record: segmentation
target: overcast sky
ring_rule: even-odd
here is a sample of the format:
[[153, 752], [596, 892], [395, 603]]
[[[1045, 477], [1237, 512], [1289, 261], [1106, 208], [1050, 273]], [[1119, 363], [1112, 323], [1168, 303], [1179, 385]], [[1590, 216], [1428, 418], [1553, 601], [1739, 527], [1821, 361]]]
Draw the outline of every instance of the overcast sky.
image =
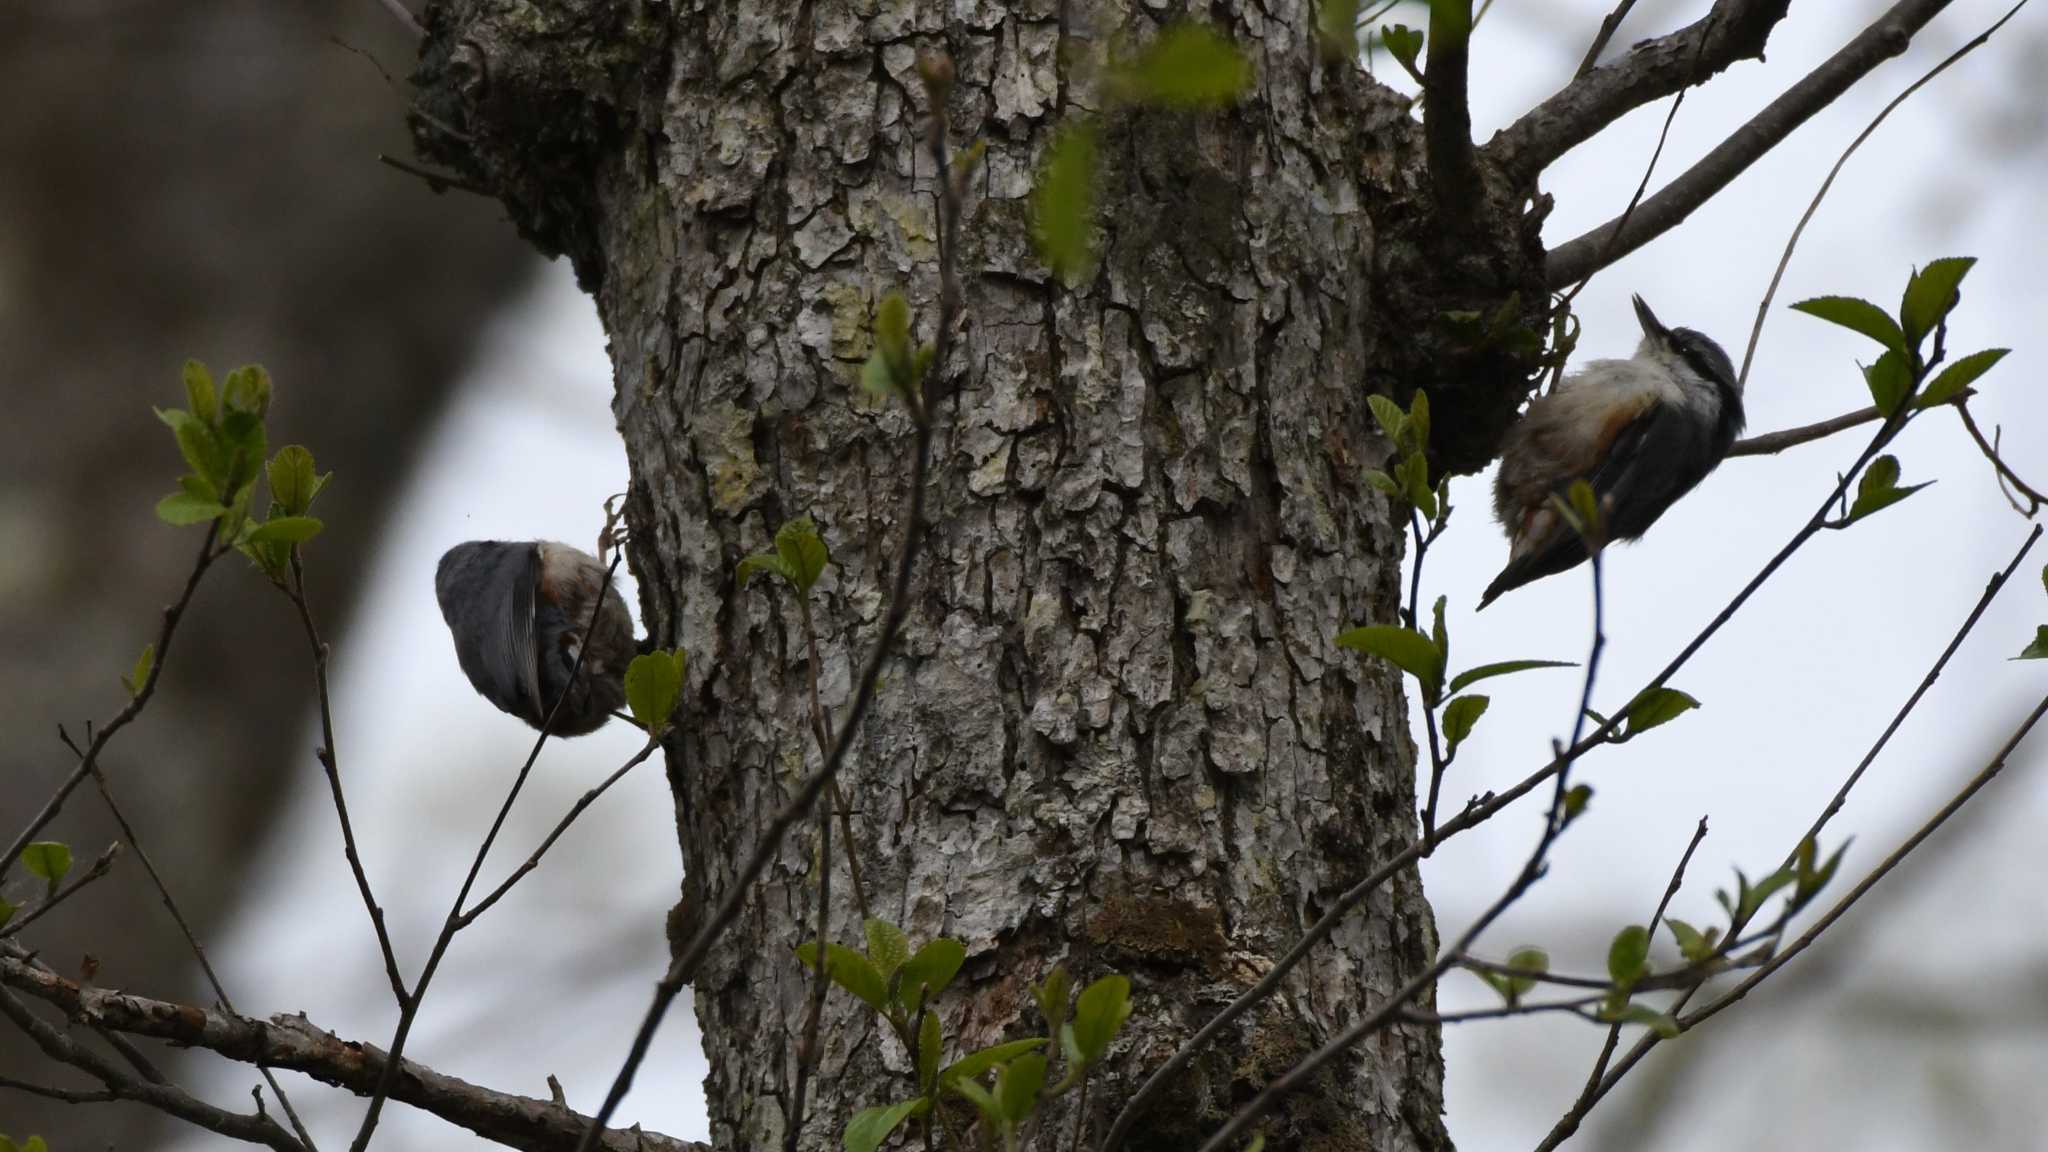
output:
[[[2026, 533], [1957, 421], [1939, 413], [1897, 443], [1906, 482], [1940, 482], [1866, 524], [1814, 540], [1674, 682], [1704, 702], [1703, 710], [1582, 765], [1596, 799], [1554, 852], [1551, 873], [1480, 942], [1486, 955], [1541, 942], [1563, 966], [1594, 972], [1614, 928], [1646, 919], [1697, 819], [1712, 823], [1672, 913], [1706, 925], [1732, 866], [1766, 873], [1801, 834]], [[1689, 1149], [2034, 1147], [2048, 1057], [2048, 904], [2036, 831], [2048, 822], [2048, 784], [2031, 749], [1980, 799], [1972, 818], [1842, 925], [1843, 938], [1783, 974], [1788, 995], [1758, 997], [1677, 1047], [1697, 1053], [1658, 1128], [1625, 1089], [1573, 1147]], [[601, 328], [559, 264], [503, 319], [427, 452], [378, 559], [360, 619], [335, 654], [339, 742], [362, 848], [407, 971], [416, 971], [530, 733], [476, 699], [452, 660], [431, 591], [435, 559], [459, 539], [554, 537], [592, 548], [599, 503], [626, 485]], [[1974, 406], [1983, 425], [2004, 424], [2008, 459], [2048, 481], [2041, 193], [2048, 34], [2033, 11], [1895, 115], [1850, 164], [1801, 244], [1762, 336], [1746, 399], [1752, 433], [1812, 422], [1868, 403], [1855, 363], [1868, 343], [1782, 307], [1806, 296], [1854, 292], [1890, 306], [1914, 264], [1950, 254], [1979, 256], [1949, 338], [1952, 351], [2013, 345]], [[585, 1112], [601, 1097], [666, 955], [660, 925], [678, 887], [670, 802], [658, 767], [646, 765], [591, 810], [541, 870], [454, 945], [407, 1054], [463, 1078], [542, 1097], [551, 1071]], [[1640, 335], [1627, 298], [1640, 291], [1666, 322], [1705, 330], [1737, 358], [1788, 232], [1842, 146], [1910, 79], [1996, 18], [2004, 4], [1959, 0], [1912, 49], [1816, 119], [1678, 230], [1599, 275], [1579, 299], [1582, 358], [1628, 355]], [[1609, 643], [1596, 705], [1617, 706], [1668, 660], [1801, 524], [1865, 441], [1852, 433], [1777, 457], [1734, 460], [1606, 567]], [[342, 1035], [384, 1044], [393, 1018], [389, 995], [317, 776], [308, 776], [236, 925], [209, 951], [245, 1007], [301, 1011]], [[2008, 662], [2048, 615], [2039, 549], [1834, 824], [1830, 838], [1854, 833], [1844, 889], [1948, 796], [2048, 686], [2048, 665]], [[1450, 1130], [1467, 1150], [1533, 1147], [1582, 1082], [1602, 1032], [1566, 1018], [1453, 1027], [1446, 1039]], [[1456, 667], [1518, 656], [1582, 660], [1589, 634], [1588, 582], [1577, 573], [1516, 590], [1481, 618], [1470, 611], [1507, 551], [1486, 510], [1489, 475], [1456, 482], [1454, 528], [1431, 553], [1424, 595], [1448, 595]], [[1607, 5], [1499, 0], [1476, 37], [1474, 131], [1482, 139], [1566, 79]], [[1847, 38], [1883, 4], [1798, 4], [1772, 38], [1769, 64], [1745, 64], [1686, 99], [1657, 180], [1680, 171]], [[1578, 675], [1548, 671], [1494, 682], [1493, 703], [1446, 787], [1446, 806], [1526, 776], [1569, 722]], [[1639, 179], [1667, 105], [1632, 115], [1552, 169], [1554, 244], [1617, 215]], [[1452, 842], [1423, 869], [1442, 933], [1451, 937], [1513, 877], [1538, 828], [1533, 806]], [[487, 884], [524, 856], [575, 798], [638, 746], [617, 724], [592, 738], [552, 745], [485, 872]], [[693, 1019], [678, 1006], [620, 1119], [682, 1136], [705, 1135]], [[387, 1150], [470, 1147], [468, 1135], [402, 1106], [385, 1119]], [[344, 1139], [362, 1104], [325, 1089], [294, 1094], [323, 1140]], [[1669, 31], [1705, 4], [1639, 3], [1618, 44]], [[1444, 981], [1442, 1007], [1478, 1006], [1492, 996], [1467, 976]], [[215, 1098], [244, 1093], [249, 1076], [222, 1065]], [[1653, 1059], [1634, 1087], [1660, 1079]]]

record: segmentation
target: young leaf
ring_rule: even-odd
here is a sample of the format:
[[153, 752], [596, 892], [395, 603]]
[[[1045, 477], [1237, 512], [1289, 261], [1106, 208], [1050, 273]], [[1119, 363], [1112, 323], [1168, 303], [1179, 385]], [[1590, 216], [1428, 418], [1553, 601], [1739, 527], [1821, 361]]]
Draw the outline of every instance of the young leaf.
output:
[[301, 516], [309, 510], [314, 497], [329, 477], [316, 474], [313, 455], [300, 445], [287, 445], [279, 450], [267, 465], [266, 476], [272, 500], [289, 516]]
[[922, 1102], [922, 1098], [915, 1098], [886, 1107], [876, 1106], [863, 1109], [851, 1119], [844, 1130], [843, 1143], [846, 1152], [875, 1152], [889, 1136]]
[[1075, 1043], [1085, 1063], [1093, 1064], [1101, 1058], [1131, 1012], [1132, 1006], [1129, 1001], [1129, 980], [1122, 975], [1112, 974], [1096, 981], [1082, 991], [1076, 1001], [1073, 1024]]
[[1992, 348], [1964, 356], [1950, 363], [1914, 400], [1915, 408], [1926, 408], [1948, 401], [1973, 383], [2008, 354], [2009, 348]]
[[786, 575], [799, 591], [807, 593], [815, 584], [829, 560], [829, 553], [810, 517], [798, 517], [785, 522], [776, 535], [775, 544]]
[[864, 363], [861, 378], [862, 387], [866, 392], [879, 396], [896, 396], [901, 393], [895, 378], [882, 354], [877, 351]]
[[1408, 414], [1407, 429], [1412, 435], [1412, 441], [1409, 447], [1410, 451], [1419, 453], [1425, 451], [1429, 443], [1431, 421], [1429, 400], [1425, 390], [1418, 388], [1411, 402]]
[[308, 516], [288, 515], [273, 517], [259, 525], [255, 525], [244, 537], [245, 541], [252, 544], [276, 543], [290, 545], [304, 543], [318, 534], [324, 527], [323, 522], [316, 518]]
[[1004, 1119], [1010, 1126], [1015, 1126], [1027, 1118], [1035, 1107], [1042, 1089], [1047, 1061], [1043, 1054], [1031, 1053], [1019, 1057], [1003, 1066], [998, 1072], [996, 1096], [1001, 1106]]
[[1445, 708], [1442, 720], [1443, 733], [1446, 744], [1445, 757], [1454, 755], [1459, 745], [1471, 732], [1490, 704], [1490, 698], [1483, 695], [1471, 695], [1454, 698]]
[[1892, 455], [1883, 455], [1869, 464], [1859, 482], [1857, 495], [1851, 507], [1848, 519], [1850, 524], [1904, 499], [1933, 481], [1906, 487], [1896, 485], [1901, 470], [1898, 461]]
[[1081, 280], [1093, 265], [1094, 187], [1098, 165], [1095, 129], [1086, 123], [1072, 123], [1058, 131], [1032, 196], [1033, 237], [1040, 256], [1057, 276], [1071, 284]]
[[[1509, 954], [1505, 964], [1510, 968], [1529, 973], [1548, 973], [1550, 960], [1546, 951], [1538, 947], [1524, 945]], [[1534, 988], [1538, 981], [1534, 975], [1514, 975], [1504, 977], [1506, 984], [1506, 995], [1511, 1005], [1519, 1003], [1521, 997]]]
[[964, 1057], [945, 1067], [938, 1075], [942, 1086], [961, 1081], [971, 1081], [997, 1065], [1036, 1051], [1048, 1042], [1046, 1038], [1034, 1037], [995, 1045]]
[[1868, 389], [1879, 412], [1888, 417], [1893, 414], [1911, 391], [1913, 382], [1902, 355], [1896, 351], [1887, 351], [1872, 364], [1863, 370]]
[[191, 414], [201, 421], [210, 423], [217, 419], [218, 411], [215, 387], [210, 372], [203, 363], [195, 359], [188, 359], [183, 366], [181, 374]]
[[1119, 69], [1114, 83], [1136, 102], [1172, 107], [1217, 108], [1234, 102], [1251, 81], [1251, 64], [1244, 54], [1227, 38], [1208, 25], [1182, 21], [1167, 28], [1135, 58]]
[[19, 859], [31, 874], [44, 880], [53, 892], [72, 867], [72, 854], [67, 844], [54, 841], [37, 841], [25, 845]]
[[1367, 470], [1364, 474], [1364, 481], [1371, 487], [1391, 497], [1400, 498], [1403, 494], [1400, 484], [1387, 472], [1379, 470]]
[[917, 1082], [921, 1090], [929, 1095], [935, 1088], [943, 1050], [942, 1026], [937, 1012], [922, 1012], [922, 1023], [919, 1027], [919, 1034], [917, 1054], [918, 1077]]
[[1719, 929], [1710, 929], [1704, 934], [1688, 922], [1675, 918], [1667, 917], [1664, 922], [1671, 933], [1683, 957], [1688, 963], [1697, 964], [1703, 963], [1713, 956]]
[[1418, 451], [1402, 457], [1395, 467], [1395, 475], [1406, 498], [1423, 516], [1425, 520], [1435, 520], [1437, 512], [1435, 491], [1430, 482], [1427, 457]]
[[898, 996], [906, 1005], [917, 1003], [917, 998], [921, 993], [923, 1002], [928, 1004], [943, 992], [957, 973], [965, 958], [965, 948], [959, 941], [941, 936], [929, 942], [901, 964]]
[[1699, 701], [1686, 693], [1672, 688], [1664, 687], [1645, 692], [1632, 701], [1626, 710], [1622, 739], [1628, 739], [1673, 720], [1688, 711], [1700, 707]]
[[651, 735], [658, 736], [665, 731], [678, 703], [688, 660], [682, 649], [656, 651], [636, 656], [628, 667], [624, 680], [624, 687], [630, 713]]
[[175, 526], [184, 526], [212, 521], [226, 513], [228, 509], [216, 501], [202, 498], [184, 490], [162, 498], [155, 507], [155, 514], [162, 522]]
[[1611, 942], [1607, 962], [1610, 977], [1618, 988], [1630, 988], [1645, 974], [1649, 945], [1648, 929], [1641, 925], [1631, 925], [1618, 932]]
[[1390, 442], [1398, 445], [1408, 420], [1407, 414], [1389, 397], [1373, 394], [1367, 397], [1368, 404], [1382, 432]]
[[1923, 336], [1933, 330], [1959, 300], [1959, 284], [1976, 261], [1973, 257], [1937, 259], [1913, 275], [1905, 291], [1901, 307], [1901, 320], [1908, 342], [1917, 346]]
[[260, 420], [266, 415], [272, 392], [272, 382], [263, 366], [251, 364], [232, 370], [225, 379], [222, 391], [225, 410], [242, 413]]
[[[836, 984], [879, 1012], [886, 1009], [888, 998], [886, 982], [866, 956], [850, 948], [829, 941], [826, 946], [826, 969], [828, 977]], [[817, 966], [817, 942], [811, 939], [794, 949], [801, 964], [815, 971]]]
[[1338, 646], [1357, 650], [1386, 659], [1418, 679], [1425, 705], [1435, 707], [1443, 666], [1441, 654], [1429, 638], [1411, 629], [1388, 625], [1369, 625], [1348, 630], [1335, 637]]
[[961, 1079], [951, 1083], [952, 1090], [970, 1101], [981, 1115], [983, 1122], [991, 1132], [1001, 1130], [1004, 1126], [1005, 1116], [997, 1097], [972, 1079]]
[[138, 695], [148, 682], [155, 663], [155, 653], [154, 642], [146, 644], [129, 674], [122, 679], [122, 683], [132, 697]]
[[1646, 1006], [1630, 1003], [1617, 1008], [1604, 1005], [1597, 1014], [1602, 1021], [1621, 1023], [1633, 1023], [1646, 1025], [1662, 1039], [1674, 1039], [1682, 1033], [1676, 1020], [1668, 1014]]
[[902, 932], [891, 923], [871, 916], [864, 923], [864, 932], [868, 949], [868, 956], [885, 982], [895, 975], [898, 969], [909, 956], [908, 941]]
[[2040, 626], [2037, 630], [2034, 640], [2024, 648], [2020, 654], [2012, 659], [2021, 660], [2048, 659], [2048, 626]]
[[909, 386], [912, 363], [910, 332], [911, 317], [908, 303], [901, 293], [892, 291], [886, 294], [877, 307], [874, 324], [874, 331], [877, 348], [898, 388]]
[[1071, 977], [1063, 966], [1056, 964], [1041, 982], [1032, 986], [1033, 995], [1041, 1014], [1047, 1025], [1048, 1032], [1056, 1033], [1067, 1018], [1071, 989]]
[[1583, 812], [1593, 796], [1593, 790], [1589, 785], [1579, 784], [1568, 790], [1564, 799], [1564, 815], [1567, 820], [1573, 819]]
[[1791, 868], [1780, 868], [1751, 887], [1744, 883], [1739, 890], [1741, 894], [1734, 917], [1737, 922], [1747, 922], [1777, 891], [1796, 881], [1796, 871]]
[[1574, 663], [1568, 661], [1538, 660], [1525, 659], [1492, 663], [1466, 670], [1452, 679], [1447, 690], [1454, 693], [1480, 680], [1541, 668], [1576, 667]]
[[1390, 54], [1420, 84], [1422, 78], [1417, 62], [1424, 43], [1424, 35], [1422, 31], [1410, 28], [1402, 24], [1395, 24], [1381, 28], [1379, 34], [1382, 42]]
[[1860, 333], [1872, 339], [1888, 350], [1903, 351], [1905, 340], [1898, 323], [1878, 306], [1860, 298], [1841, 296], [1824, 296], [1794, 303], [1791, 308]]
[[1431, 639], [1437, 649], [1441, 663], [1447, 665], [1450, 650], [1445, 619], [1445, 611], [1447, 604], [1447, 596], [1440, 595], [1434, 603]]

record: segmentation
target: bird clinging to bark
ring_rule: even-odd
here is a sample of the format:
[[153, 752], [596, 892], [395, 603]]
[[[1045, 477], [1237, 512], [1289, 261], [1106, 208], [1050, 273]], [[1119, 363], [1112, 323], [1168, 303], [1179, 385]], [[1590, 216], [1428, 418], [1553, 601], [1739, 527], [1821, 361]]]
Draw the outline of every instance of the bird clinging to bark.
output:
[[1587, 558], [1586, 544], [1553, 503], [1577, 480], [1587, 481], [1603, 509], [1603, 531], [1609, 539], [1636, 539], [1723, 460], [1744, 424], [1741, 387], [1726, 351], [1699, 331], [1663, 326], [1639, 295], [1633, 301], [1644, 335], [1632, 359], [1593, 361], [1534, 402], [1506, 436], [1495, 486], [1495, 513], [1511, 539], [1510, 561], [1482, 595], [1482, 609], [1506, 591], [1576, 566]]

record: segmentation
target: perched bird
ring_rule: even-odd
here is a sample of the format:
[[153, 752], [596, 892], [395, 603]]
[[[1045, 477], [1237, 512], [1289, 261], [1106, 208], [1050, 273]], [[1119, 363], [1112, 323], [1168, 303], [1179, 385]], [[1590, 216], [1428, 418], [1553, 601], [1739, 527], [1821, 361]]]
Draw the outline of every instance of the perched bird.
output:
[[[471, 541], [451, 547], [438, 562], [436, 596], [454, 641], [459, 664], [476, 690], [499, 708], [540, 729], [560, 697], [560, 707], [549, 730], [558, 736], [583, 735], [601, 726], [624, 701], [624, 674], [636, 651], [631, 620], [621, 595], [607, 580], [607, 569], [591, 556], [569, 545], [548, 541], [519, 542]], [[580, 651], [584, 653], [581, 671], [569, 682]]]
[[1740, 384], [1725, 350], [1699, 331], [1663, 326], [1639, 295], [1633, 303], [1645, 336], [1631, 360], [1595, 360], [1534, 402], [1506, 436], [1495, 486], [1495, 513], [1511, 539], [1510, 561], [1482, 595], [1481, 609], [1508, 590], [1576, 566], [1587, 558], [1585, 543], [1551, 501], [1578, 480], [1587, 480], [1603, 509], [1603, 530], [1608, 539], [1636, 539], [1723, 460], [1745, 422]]

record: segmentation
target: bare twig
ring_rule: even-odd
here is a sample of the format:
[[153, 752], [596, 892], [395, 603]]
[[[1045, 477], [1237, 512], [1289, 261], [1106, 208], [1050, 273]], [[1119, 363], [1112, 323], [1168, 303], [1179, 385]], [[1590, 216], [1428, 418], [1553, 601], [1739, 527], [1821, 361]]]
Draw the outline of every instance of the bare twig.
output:
[[[1484, 148], [1518, 180], [1531, 180], [1550, 163], [1633, 109], [1674, 93], [1745, 58], [1760, 58], [1769, 35], [1788, 8], [1789, 0], [1718, 0], [1705, 17], [1672, 34], [1637, 45], [1626, 57], [1581, 75], [1496, 135]], [[1583, 279], [1583, 271], [1573, 276], [1551, 276], [1553, 285]]]
[[[1991, 463], [2009, 502], [2021, 515], [2031, 518], [2048, 502], [2048, 498], [2022, 481], [2004, 461], [1995, 442], [1987, 442], [1968, 409], [1966, 401], [1970, 393], [1968, 389], [1956, 398], [1958, 413], [1965, 427], [1986, 458]], [[2023, 508], [2013, 493], [2026, 497], [2028, 504]]]
[[106, 875], [120, 852], [120, 843], [116, 841], [108, 846], [88, 869], [78, 875], [66, 886], [53, 893], [30, 912], [0, 929], [0, 938], [16, 936], [51, 910], [67, 901], [81, 889]]
[[315, 754], [325, 773], [342, 835], [345, 856], [361, 898], [371, 920], [393, 997], [403, 1011], [409, 999], [381, 907], [377, 903], [359, 854], [339, 772], [334, 722], [328, 678], [329, 648], [322, 639], [310, 608], [303, 563], [295, 546], [290, 559], [291, 584], [283, 589], [296, 608], [313, 662], [316, 702], [321, 724], [321, 743]]
[[[262, 1020], [95, 987], [84, 987], [18, 959], [0, 955], [0, 985], [56, 1006], [71, 1018], [184, 1047], [206, 1049], [232, 1060], [294, 1070], [362, 1096], [370, 1094], [382, 1077], [390, 1057], [373, 1045], [339, 1038], [292, 1014]], [[393, 1083], [390, 1097], [508, 1147], [535, 1152], [569, 1152], [589, 1121], [558, 1102], [497, 1092], [405, 1060]], [[646, 1131], [616, 1133], [604, 1143], [608, 1152], [706, 1152], [705, 1146]]]
[[[1201, 1146], [1201, 1152], [1225, 1152], [1286, 1094], [1306, 1083], [1320, 1068], [1395, 1020], [1410, 1002], [1464, 956], [1480, 935], [1545, 873], [1548, 850], [1572, 820], [1568, 804], [1570, 772], [1567, 766], [1556, 774], [1551, 802], [1541, 834], [1523, 867], [1501, 896], [1473, 922], [1451, 947], [1440, 949], [1433, 962], [1367, 1015], [1343, 1029], [1339, 1034], [1264, 1088]], [[1601, 554], [1597, 546], [1591, 550], [1590, 563], [1593, 594], [1593, 634], [1579, 706], [1572, 720], [1572, 745], [1581, 738], [1604, 647], [1604, 602]], [[1566, 745], [1555, 745], [1553, 755], [1562, 756]], [[1104, 1151], [1114, 1148], [1114, 1132]]]
[[[807, 596], [800, 592], [797, 598], [808, 658], [807, 678], [814, 736], [821, 756], [829, 755], [833, 740], [830, 721], [821, 703], [819, 685], [821, 666], [816, 632]], [[841, 826], [841, 837], [853, 887], [857, 910], [863, 923], [870, 916], [864, 882], [850, 821], [851, 813], [835, 777], [829, 785], [831, 806], [837, 811]]]
[[654, 998], [636, 1034], [625, 1061], [577, 1150], [591, 1152], [630, 1085], [669, 1007], [723, 933], [737, 917], [755, 880], [778, 852], [791, 827], [801, 820], [835, 777], [865, 717], [907, 614], [915, 558], [923, 528], [934, 410], [961, 308], [956, 266], [962, 186], [948, 163], [944, 107], [934, 98], [927, 138], [938, 184], [940, 305], [932, 368], [911, 400], [915, 431], [908, 490], [905, 495], [904, 531], [882, 627], [860, 676], [846, 719], [820, 769], [803, 780], [789, 802], [771, 819], [715, 909], [657, 982]]
[[[1737, 441], [1727, 454], [1731, 457], [1744, 456], [1773, 455], [1793, 447], [1816, 441], [1846, 430], [1877, 421], [1882, 415], [1876, 407], [1870, 406], [1812, 424], [1763, 434]], [[1946, 404], [1960, 404], [1976, 392], [1966, 388], [1956, 396], [1942, 402]]]
[[1469, 45], [1473, 24], [1470, 0], [1435, 0], [1429, 5], [1428, 54], [1423, 83], [1426, 159], [1438, 211], [1451, 229], [1463, 228], [1469, 221], [1479, 193], [1479, 174], [1472, 140], [1468, 92]]
[[[306, 1147], [267, 1114], [241, 1115], [210, 1106], [172, 1085], [155, 1083], [129, 1076], [93, 1050], [75, 1042], [61, 1030], [40, 1019], [18, 996], [0, 989], [0, 1014], [8, 1017], [51, 1059], [78, 1068], [93, 1076], [120, 1099], [143, 1104], [224, 1136], [269, 1147], [279, 1152], [307, 1152]], [[11, 977], [16, 969], [34, 974], [34, 970], [12, 959], [0, 959], [0, 977]]]
[[795, 1065], [794, 1082], [791, 1095], [793, 1115], [785, 1133], [784, 1152], [797, 1152], [804, 1119], [810, 1073], [819, 1055], [819, 1032], [829, 980], [827, 947], [830, 937], [831, 853], [832, 813], [829, 802], [818, 814], [818, 849], [815, 855], [818, 878], [818, 896], [815, 963], [809, 1000], [793, 1056]]
[[1422, 1012], [1407, 1008], [1395, 1014], [1395, 1020], [1402, 1023], [1432, 1026], [1487, 1020], [1511, 1018], [1550, 1013], [1566, 1013], [1590, 1018], [1585, 1009], [1599, 1005], [1609, 994], [1604, 991], [1562, 1000], [1504, 1004], [1490, 1008], [1465, 1010], [1446, 1013]]
[[111, 1090], [69, 1090], [15, 1079], [11, 1077], [0, 1076], [0, 1089], [6, 1089], [61, 1102], [79, 1104], [117, 1101], [121, 1099], [119, 1094]]
[[[1738, 388], [1745, 387], [1765, 319], [1792, 255], [1804, 231], [1849, 159], [1889, 116], [1895, 110], [1916, 92], [1955, 63], [1984, 43], [2029, 1], [2019, 0], [1999, 20], [1923, 74], [1884, 106], [1842, 152], [1808, 205], [1790, 236], [1758, 309], [1738, 376]], [[1903, 0], [1899, 4], [1808, 79], [1833, 66], [1846, 55], [1856, 51], [1859, 45], [1888, 27], [1895, 18], [1906, 21], [1917, 21], [1897, 32], [1884, 34], [1895, 38], [1896, 46], [1886, 54], [1896, 55], [1904, 50], [1914, 31], [1932, 17], [1945, 4], [1931, 0]], [[1720, 152], [1748, 133], [1745, 128], [1660, 194], [1662, 196], [1689, 180]], [[1567, 250], [1587, 238], [1582, 237], [1551, 253], [1549, 268], [1554, 271]], [[1803, 81], [1753, 121], [1753, 126], [1792, 97], [1807, 81]], [[1724, 180], [1706, 190], [1705, 195], [1686, 209], [1687, 213], [1724, 184]], [[1865, 50], [1871, 52], [1880, 51], [1886, 46], [1880, 43]], [[1664, 227], [1669, 228], [1684, 218], [1682, 214]], [[1870, 67], [1884, 58], [1881, 54], [1870, 61]], [[1901, 9], [1912, 9], [1911, 14], [1901, 15]], [[1614, 257], [1633, 249], [1634, 244]]]
[[42, 808], [0, 856], [0, 880], [4, 880], [9, 869], [18, 860], [24, 847], [58, 814], [69, 795], [89, 775], [109, 740], [138, 716], [148, 704], [160, 683], [178, 622], [191, 602], [206, 569], [227, 550], [214, 548], [219, 524], [209, 525], [198, 554], [177, 601], [165, 608], [154, 647], [155, 657], [144, 683], [138, 686], [130, 700], [114, 718], [95, 732], [88, 731], [88, 747], [77, 765]]
[[[1582, 79], [1593, 70], [1603, 52], [1634, 5], [1635, 0], [1620, 0], [1615, 9], [1603, 18], [1595, 38], [1574, 75], [1574, 81]], [[1704, 34], [1699, 38], [1703, 46], [1707, 38]]]
[[[372, 1137], [384, 1102], [392, 1089], [392, 1081], [402, 1059], [404, 1045], [417, 1016], [426, 991], [453, 937], [465, 926], [464, 907], [490, 851], [550, 735], [553, 723], [583, 666], [591, 645], [579, 645], [563, 688], [547, 711], [534, 743], [477, 852], [414, 986], [400, 1001], [400, 1016], [390, 1048], [390, 1057], [372, 1095], [363, 1121], [351, 1145], [351, 1152], [363, 1152]], [[612, 559], [592, 604], [583, 635], [592, 635], [624, 553], [622, 549]]]
[[1674, 227], [1804, 123], [1882, 63], [1904, 52], [1914, 36], [1946, 6], [1949, 0], [1901, 0], [1834, 55], [1814, 69], [1695, 164], [1646, 201], [1624, 228], [1620, 220], [1606, 223], [1550, 251], [1545, 276], [1552, 285], [1569, 284], [1622, 257]]

